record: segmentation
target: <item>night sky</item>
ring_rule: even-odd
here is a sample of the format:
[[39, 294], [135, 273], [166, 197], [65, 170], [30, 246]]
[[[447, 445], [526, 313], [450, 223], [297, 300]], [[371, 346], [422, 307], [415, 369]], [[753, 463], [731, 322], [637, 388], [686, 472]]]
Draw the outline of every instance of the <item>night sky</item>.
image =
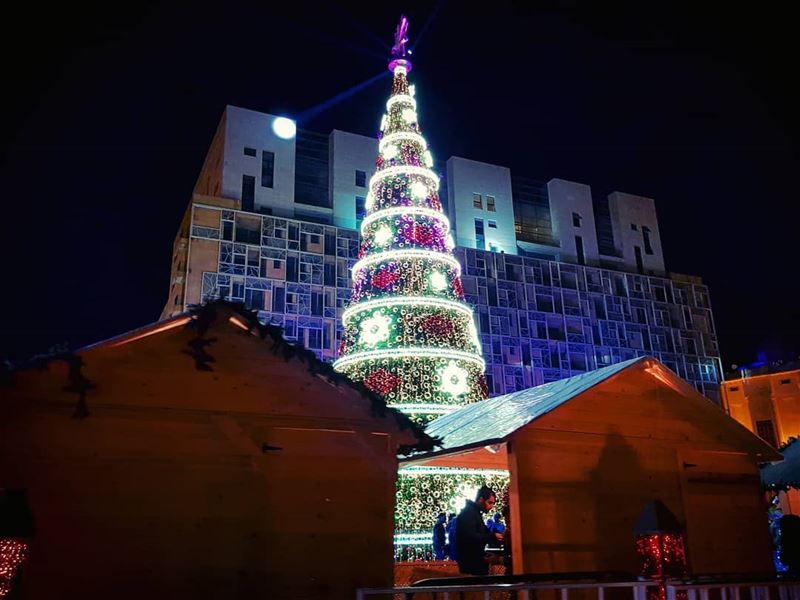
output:
[[212, 9], [193, 4], [64, 5], [43, 11], [36, 5], [6, 21], [2, 43], [4, 93], [0, 163], [4, 257], [0, 356], [22, 359], [61, 343], [77, 348], [156, 320], [167, 298], [172, 242], [225, 104], [300, 118], [299, 127], [327, 133], [333, 128], [375, 136], [389, 88], [389, 75], [329, 105], [329, 101], [384, 71], [392, 34], [401, 10], [408, 14], [422, 129], [438, 159], [456, 155], [510, 167], [516, 173], [544, 181], [557, 177], [589, 184], [596, 197], [617, 190], [655, 198], [668, 271], [700, 275], [709, 286], [724, 366], [753, 362], [761, 352], [774, 359], [800, 355], [800, 315], [796, 210], [800, 155], [798, 148], [795, 23], [791, 18], [719, 4], [717, 10], [679, 3], [545, 3], [523, 8], [491, 2], [481, 9], [465, 9], [465, 1], [406, 5], [371, 3], [369, 9], [331, 2], [315, 7], [294, 2], [219, 3]]

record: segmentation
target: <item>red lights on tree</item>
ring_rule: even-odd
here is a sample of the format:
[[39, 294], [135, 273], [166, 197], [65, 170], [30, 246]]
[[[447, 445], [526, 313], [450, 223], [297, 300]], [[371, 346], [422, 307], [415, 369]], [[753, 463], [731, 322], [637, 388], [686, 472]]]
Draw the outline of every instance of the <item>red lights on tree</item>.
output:
[[366, 387], [382, 396], [384, 396], [390, 392], [402, 382], [401, 379], [390, 372], [380, 368], [369, 375], [363, 382]]

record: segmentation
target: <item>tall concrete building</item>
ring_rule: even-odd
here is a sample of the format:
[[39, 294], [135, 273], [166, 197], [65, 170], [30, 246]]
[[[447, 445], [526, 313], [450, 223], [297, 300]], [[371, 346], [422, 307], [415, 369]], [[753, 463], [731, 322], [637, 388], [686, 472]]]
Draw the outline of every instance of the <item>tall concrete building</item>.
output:
[[[714, 401], [719, 402], [720, 361], [708, 290], [699, 278], [666, 272], [654, 200], [617, 191], [604, 198], [594, 198], [589, 185], [558, 179], [543, 183], [512, 173], [509, 168], [453, 156], [438, 168], [445, 202], [463, 271], [464, 293], [478, 316], [490, 394], [500, 394], [558, 379], [648, 353], [656, 357]], [[335, 359], [341, 334], [341, 314], [352, 296], [350, 268], [359, 256], [359, 223], [364, 217], [368, 183], [378, 151], [377, 139], [335, 130], [328, 135], [295, 129], [286, 119], [228, 105], [218, 127], [175, 242], [170, 293], [163, 317], [183, 311], [187, 306], [220, 296], [247, 303], [264, 320], [283, 325], [287, 334], [325, 359]]]

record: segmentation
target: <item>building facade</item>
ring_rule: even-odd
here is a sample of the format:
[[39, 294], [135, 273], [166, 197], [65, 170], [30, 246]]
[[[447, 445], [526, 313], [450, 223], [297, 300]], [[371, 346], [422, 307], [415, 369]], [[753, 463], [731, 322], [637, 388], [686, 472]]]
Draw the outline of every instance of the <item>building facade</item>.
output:
[[[506, 393], [647, 354], [654, 356], [715, 402], [719, 402], [719, 353], [708, 291], [699, 278], [666, 273], [654, 201], [617, 191], [605, 199], [594, 198], [588, 185], [553, 178], [546, 184], [514, 175], [507, 168], [452, 156], [443, 166], [441, 190], [463, 268], [463, 288], [478, 317], [491, 395]], [[220, 296], [245, 303], [265, 320], [282, 325], [288, 338], [299, 341], [325, 359], [335, 359], [341, 334], [341, 314], [351, 298], [351, 268], [359, 254], [359, 224], [365, 213], [367, 186], [378, 150], [376, 139], [335, 130], [329, 136], [300, 130], [294, 138], [284, 140], [273, 131], [274, 116], [228, 106], [214, 138], [174, 246], [170, 295], [162, 316], [176, 314], [192, 304]]]
[[767, 366], [753, 370], [741, 369], [734, 377], [728, 376], [721, 386], [723, 405], [728, 413], [740, 423], [776, 448], [789, 441], [791, 437], [800, 437], [800, 365], [796, 362], [783, 368], [772, 369]]

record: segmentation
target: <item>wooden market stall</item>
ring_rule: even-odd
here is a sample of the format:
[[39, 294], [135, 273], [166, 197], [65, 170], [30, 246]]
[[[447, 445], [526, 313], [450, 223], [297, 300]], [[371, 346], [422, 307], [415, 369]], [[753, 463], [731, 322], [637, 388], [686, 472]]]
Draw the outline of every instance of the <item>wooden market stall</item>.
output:
[[730, 417], [654, 358], [643, 357], [562, 380], [469, 405], [430, 423], [425, 432], [443, 439], [444, 448], [405, 459], [402, 466], [417, 465], [499, 468], [510, 470], [511, 534], [514, 572], [623, 571], [637, 574], [642, 566], [635, 546], [633, 528], [644, 507], [656, 499], [664, 503], [684, 525], [689, 570], [694, 573], [766, 573], [771, 571], [771, 547], [767, 525], [765, 499], [760, 487], [758, 463], [781, 459], [775, 450]]
[[29, 368], [7, 373], [0, 410], [0, 493], [23, 495], [34, 524], [26, 540], [29, 552], [20, 583], [25, 598], [353, 598], [357, 587], [392, 585], [393, 515], [398, 450], [431, 447], [430, 439], [401, 413], [387, 408], [380, 398], [337, 374], [308, 351], [287, 342], [276, 327], [260, 327], [251, 314], [227, 303], [216, 303], [89, 347], [75, 354], [42, 358]]

